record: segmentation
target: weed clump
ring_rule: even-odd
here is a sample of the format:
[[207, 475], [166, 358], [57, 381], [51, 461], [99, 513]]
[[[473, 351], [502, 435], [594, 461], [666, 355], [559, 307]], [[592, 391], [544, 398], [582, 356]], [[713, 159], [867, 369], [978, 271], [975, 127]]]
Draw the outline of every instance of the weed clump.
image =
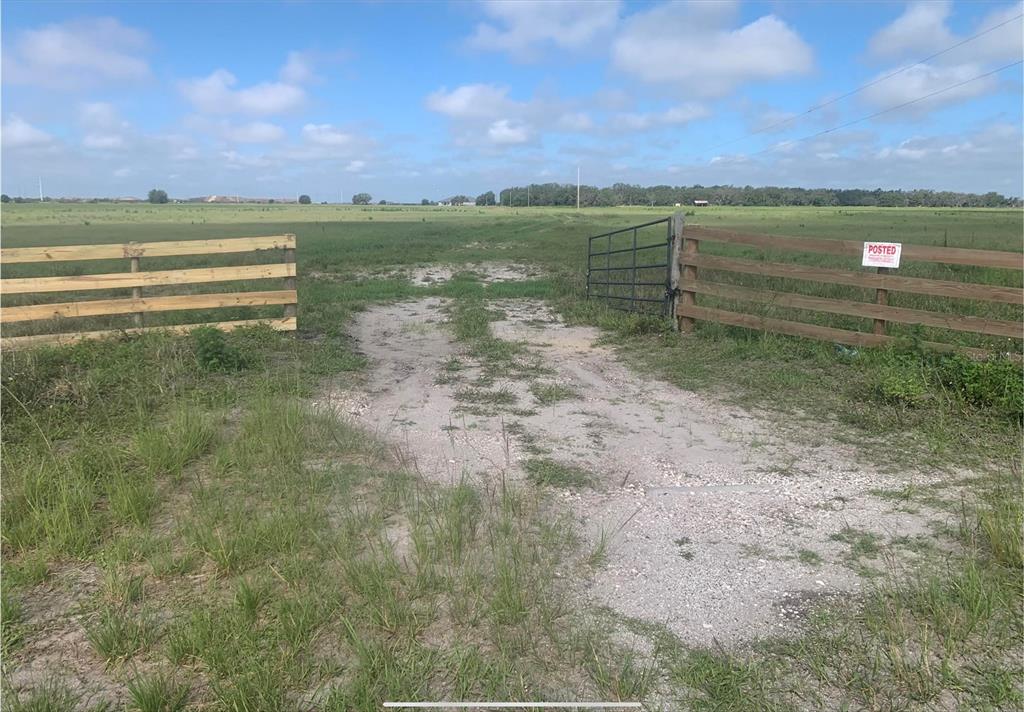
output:
[[228, 343], [224, 333], [216, 328], [208, 326], [202, 326], [192, 330], [191, 334], [195, 347], [196, 359], [201, 368], [206, 371], [238, 371], [245, 367], [245, 361], [238, 348]]
[[884, 356], [876, 375], [874, 390], [877, 399], [888, 404], [912, 407], [920, 405], [930, 397], [942, 395], [967, 407], [985, 410], [997, 417], [1019, 422], [1024, 416], [1024, 375], [1019, 364], [1004, 356], [983, 360], [976, 360], [960, 354], [942, 354], [910, 348], [901, 350], [893, 349]]
[[1012, 419], [1020, 420], [1024, 414], [1024, 375], [1019, 364], [1006, 357], [1000, 357], [983, 361], [978, 361], [956, 354], [943, 357], [936, 367], [937, 377], [944, 387], [954, 392], [965, 401], [977, 407], [991, 408]]
[[913, 407], [920, 405], [928, 397], [928, 385], [923, 365], [919, 360], [908, 354], [894, 354], [884, 361], [879, 370], [874, 388], [876, 396], [881, 402], [891, 405]]

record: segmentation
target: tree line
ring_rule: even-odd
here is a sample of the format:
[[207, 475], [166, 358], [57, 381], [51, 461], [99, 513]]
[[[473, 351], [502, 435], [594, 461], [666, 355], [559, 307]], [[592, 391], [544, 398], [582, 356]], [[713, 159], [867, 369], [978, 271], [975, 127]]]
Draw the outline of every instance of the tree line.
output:
[[[646, 186], [617, 183], [609, 187], [580, 186], [580, 205], [586, 207], [608, 207], [625, 205], [656, 206], [693, 205], [694, 200], [706, 200], [713, 205], [744, 206], [823, 206], [910, 207], [1019, 207], [1023, 204], [1019, 198], [1006, 197], [996, 192], [981, 194], [952, 191], [762, 187], [722, 185], [706, 186]], [[515, 207], [536, 206], [576, 206], [578, 187], [574, 184], [545, 183], [500, 190], [498, 204]]]

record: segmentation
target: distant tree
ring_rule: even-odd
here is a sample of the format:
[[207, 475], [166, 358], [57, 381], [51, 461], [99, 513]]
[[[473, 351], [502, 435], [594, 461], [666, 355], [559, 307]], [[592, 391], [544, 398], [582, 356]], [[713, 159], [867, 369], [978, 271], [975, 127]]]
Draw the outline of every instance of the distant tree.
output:
[[372, 199], [371, 195], [367, 193], [358, 193], [353, 196], [352, 201], [353, 205], [368, 205], [371, 203]]
[[298, 203], [306, 205], [311, 204], [311, 199], [309, 195], [303, 194], [298, 197]]
[[[622, 183], [602, 188], [584, 185], [580, 187], [580, 202], [582, 206], [657, 205], [665, 206], [692, 205], [694, 200], [707, 200], [711, 205], [730, 206], [746, 205], [757, 206], [812, 206], [945, 207], [1015, 207], [1020, 205], [1020, 199], [995, 193], [978, 194], [923, 190], [884, 190], [813, 188], [764, 187], [722, 185], [704, 186], [678, 186], [658, 185], [646, 187]], [[572, 206], [576, 204], [576, 184], [548, 184], [501, 189], [497, 204], [514, 207], [530, 205]]]
[[481, 206], [492, 206], [496, 205], [496, 199], [493, 191], [488, 191], [476, 197], [476, 205]]
[[7, 203], [11, 202], [11, 197], [6, 194], [0, 194], [0, 202], [5, 203]]
[[389, 203], [384, 199], [382, 199], [378, 201], [378, 205], [386, 205]]
[[155, 204], [165, 204], [169, 202], [169, 198], [165, 190], [153, 188], [148, 192], [148, 202]]
[[433, 201], [425, 198], [421, 200], [421, 205], [426, 206], [433, 205]]
[[275, 199], [271, 198], [268, 200], [268, 204], [273, 204], [276, 202]]

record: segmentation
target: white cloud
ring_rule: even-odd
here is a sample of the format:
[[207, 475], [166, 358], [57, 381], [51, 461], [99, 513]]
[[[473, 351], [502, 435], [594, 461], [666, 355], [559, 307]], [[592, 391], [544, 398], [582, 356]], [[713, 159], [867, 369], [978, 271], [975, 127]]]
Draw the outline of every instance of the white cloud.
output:
[[[865, 89], [862, 95], [863, 101], [876, 108], [894, 107], [968, 80], [984, 72], [979, 65], [966, 64], [946, 67], [927, 65], [917, 65], [897, 75]], [[916, 103], [895, 114], [921, 114], [989, 93], [999, 85], [995, 75], [976, 80]], [[880, 76], [891, 73], [887, 71]]]
[[952, 0], [928, 0], [910, 3], [902, 15], [874, 35], [869, 42], [868, 51], [872, 57], [889, 59], [909, 53], [918, 53], [922, 56], [937, 49], [948, 47], [956, 42], [945, 23], [952, 9]]
[[709, 116], [710, 112], [707, 107], [701, 104], [691, 102], [679, 106], [673, 107], [661, 112], [639, 113], [625, 113], [616, 115], [611, 122], [612, 128], [639, 131], [662, 127], [682, 125]]
[[366, 162], [361, 160], [353, 160], [345, 167], [345, 171], [355, 173], [361, 172], [366, 165]]
[[220, 157], [224, 159], [228, 168], [235, 170], [247, 168], [264, 168], [273, 165], [273, 161], [269, 157], [262, 155], [255, 155], [243, 153], [235, 150], [220, 151]]
[[170, 156], [173, 161], [194, 161], [200, 158], [201, 154], [198, 148], [194, 146], [187, 145], [179, 148]]
[[684, 172], [703, 184], [737, 184], [818, 187], [902, 188], [907, 189], [919, 188], [981, 192], [992, 190], [1008, 195], [1020, 195], [1023, 138], [1019, 124], [998, 123], [956, 133], [913, 137], [889, 142], [866, 130], [831, 134], [812, 142], [783, 142], [770, 151], [754, 156], [740, 154], [717, 156], [704, 166], [689, 166]]
[[307, 53], [297, 51], [293, 51], [288, 54], [285, 64], [280, 71], [279, 76], [282, 81], [289, 84], [301, 84], [313, 81], [317, 78], [314, 71], [314, 64], [311, 56]]
[[265, 82], [241, 89], [232, 88], [238, 83], [236, 77], [225, 69], [219, 69], [206, 77], [179, 82], [179, 88], [183, 95], [201, 112], [211, 114], [236, 114], [267, 115], [284, 113], [295, 110], [306, 102], [306, 93], [301, 87], [281, 82]]
[[[1024, 18], [1014, 17], [1024, 13], [1024, 2], [1015, 2], [1003, 8], [994, 10], [984, 17], [977, 25], [977, 32], [1000, 24], [999, 28], [985, 35], [978, 42], [979, 46], [972, 51], [971, 58], [976, 60], [1003, 61], [1019, 59], [1024, 52]], [[970, 47], [973, 42], [964, 47]]]
[[734, 5], [730, 3], [690, 3], [686, 4], [663, 4], [627, 18], [622, 31], [613, 44], [612, 63], [618, 70], [647, 82], [673, 84], [693, 94], [708, 96], [724, 96], [742, 84], [754, 81], [771, 80], [810, 72], [814, 65], [812, 48], [792, 29], [775, 15], [767, 15], [741, 27], [733, 28]]
[[117, 150], [126, 148], [130, 143], [134, 132], [131, 124], [121, 118], [117, 110], [112, 104], [105, 102], [88, 102], [80, 105], [78, 115], [79, 124], [86, 131], [81, 143], [84, 148], [96, 150]]
[[964, 35], [957, 35], [948, 27], [953, 4], [945, 1], [911, 2], [898, 18], [877, 32], [868, 42], [868, 57], [880, 60], [913, 60], [948, 49], [982, 31], [997, 28], [976, 39], [948, 51], [924, 64], [888, 68], [879, 72], [875, 79], [878, 83], [865, 90], [862, 96], [864, 102], [876, 108], [894, 106], [969, 80], [974, 80], [916, 104], [899, 113], [921, 115], [940, 108], [972, 99], [998, 90], [1001, 81], [994, 75], [973, 81], [995, 63], [1019, 58], [1024, 50], [1024, 25], [1018, 16], [1024, 9], [1024, 4], [1017, 2], [991, 11]]
[[479, 6], [496, 24], [480, 23], [468, 42], [471, 47], [481, 50], [507, 52], [519, 60], [535, 59], [542, 48], [550, 46], [566, 50], [576, 51], [592, 46], [596, 40], [613, 29], [618, 21], [621, 4], [618, 0], [593, 0], [586, 2], [579, 0], [488, 0]]
[[79, 119], [82, 124], [88, 127], [105, 129], [117, 126], [125, 126], [126, 124], [121, 119], [116, 109], [112, 104], [105, 102], [87, 102], [79, 105]]
[[[452, 130], [455, 145], [463, 147], [501, 148], [529, 142], [534, 137], [528, 117], [539, 113], [546, 104], [535, 100], [528, 102], [513, 101], [507, 96], [508, 88], [489, 84], [471, 84], [458, 87], [450, 91], [445, 86], [429, 95], [424, 102], [427, 109], [444, 115], [453, 121]], [[557, 123], [563, 112], [549, 114], [550, 121]]]
[[584, 132], [592, 130], [595, 125], [593, 120], [590, 115], [584, 112], [567, 112], [558, 117], [557, 128], [570, 132]]
[[3, 83], [24, 84], [59, 89], [82, 89], [105, 83], [141, 81], [150, 76], [149, 65], [142, 55], [149, 45], [148, 36], [140, 30], [122, 24], [115, 18], [96, 18], [72, 21], [20, 32], [10, 43], [3, 56]]
[[126, 142], [123, 136], [116, 134], [107, 134], [95, 133], [93, 134], [87, 134], [83, 139], [82, 143], [83, 147], [90, 149], [103, 150], [111, 150], [124, 148]]
[[426, 98], [426, 106], [429, 110], [458, 119], [491, 118], [507, 113], [516, 104], [507, 98], [508, 89], [490, 84], [472, 84], [460, 86], [449, 92], [445, 86], [431, 94]]
[[524, 125], [520, 124], [514, 124], [507, 119], [502, 119], [492, 123], [488, 129], [487, 136], [490, 142], [497, 145], [520, 144], [529, 141], [530, 135], [528, 128]]
[[54, 139], [50, 134], [32, 125], [17, 115], [10, 115], [0, 128], [0, 136], [3, 146], [10, 148], [36, 147], [49, 145], [53, 143]]
[[303, 126], [302, 131], [303, 136], [308, 142], [324, 146], [331, 146], [335, 147], [348, 145], [352, 143], [354, 138], [351, 134], [342, 131], [329, 124], [314, 124], [310, 123]]
[[228, 125], [224, 127], [224, 135], [228, 140], [239, 143], [251, 143], [255, 144], [276, 142], [282, 140], [285, 136], [285, 130], [276, 124], [265, 122], [252, 122], [246, 124], [235, 126]]
[[943, 55], [937, 61], [944, 64], [1005, 61], [1020, 58], [1024, 44], [1024, 21], [1018, 17], [1024, 10], [1024, 4], [1017, 2], [992, 10], [979, 20], [975, 26], [962, 35], [953, 32], [948, 24], [954, 6], [949, 0], [912, 2], [898, 18], [875, 34], [868, 42], [868, 55], [874, 59], [887, 60], [913, 60], [951, 47], [969, 37], [991, 28], [996, 29]]

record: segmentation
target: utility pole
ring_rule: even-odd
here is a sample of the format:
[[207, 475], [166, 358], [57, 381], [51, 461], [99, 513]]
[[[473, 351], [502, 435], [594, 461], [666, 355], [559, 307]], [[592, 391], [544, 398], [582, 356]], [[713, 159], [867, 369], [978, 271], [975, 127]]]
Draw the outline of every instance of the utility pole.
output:
[[577, 210], [580, 210], [580, 167], [578, 164], [577, 169]]
[[527, 207], [530, 207], [530, 186], [528, 183], [527, 195], [528, 193]]
[[43, 193], [42, 180], [40, 175], [39, 180], [39, 201], [43, 203]]

